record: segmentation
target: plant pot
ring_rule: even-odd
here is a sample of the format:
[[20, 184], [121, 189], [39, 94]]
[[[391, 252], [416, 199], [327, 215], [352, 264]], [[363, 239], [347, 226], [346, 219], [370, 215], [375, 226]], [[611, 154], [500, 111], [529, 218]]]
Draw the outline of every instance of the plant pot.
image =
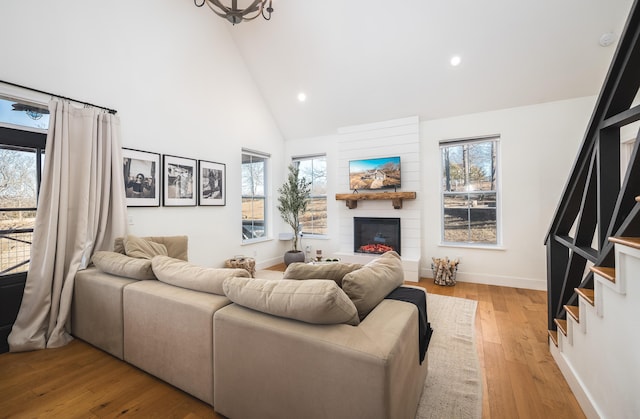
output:
[[287, 266], [292, 263], [297, 262], [305, 262], [305, 256], [304, 252], [300, 251], [287, 251], [284, 255], [284, 262], [286, 266]]

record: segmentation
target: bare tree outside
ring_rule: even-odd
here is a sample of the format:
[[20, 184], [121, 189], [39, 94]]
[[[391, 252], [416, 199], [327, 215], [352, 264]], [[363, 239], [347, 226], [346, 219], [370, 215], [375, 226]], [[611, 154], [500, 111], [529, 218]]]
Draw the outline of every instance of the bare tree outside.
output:
[[443, 224], [443, 241], [457, 243], [474, 243], [497, 244], [497, 202], [496, 179], [496, 149], [497, 139], [489, 139], [485, 141], [465, 141], [445, 143], [441, 146], [442, 170]]
[[37, 191], [36, 166], [37, 162], [35, 150], [2, 146], [0, 150], [0, 206], [3, 210], [0, 214], [0, 274], [23, 272], [28, 270], [28, 261], [30, 257], [31, 240], [35, 219], [35, 209], [37, 205]]
[[250, 154], [243, 154], [242, 159], [241, 171], [242, 201], [242, 236], [244, 240], [262, 237], [265, 235], [265, 175], [267, 158], [257, 156]]
[[0, 147], [0, 206], [4, 208], [20, 208], [29, 207], [34, 208], [36, 205], [36, 160], [35, 152], [28, 150], [22, 150]]
[[300, 219], [303, 234], [311, 234], [322, 235], [327, 234], [327, 179], [326, 156], [317, 156], [314, 157], [296, 159], [294, 163], [298, 165], [299, 171], [299, 177], [311, 182], [311, 193], [307, 209]]

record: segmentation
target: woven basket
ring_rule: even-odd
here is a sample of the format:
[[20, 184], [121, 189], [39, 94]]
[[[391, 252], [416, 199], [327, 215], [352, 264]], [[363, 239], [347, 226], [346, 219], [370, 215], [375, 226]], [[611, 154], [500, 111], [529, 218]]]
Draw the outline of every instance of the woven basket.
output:
[[444, 275], [444, 271], [442, 271], [438, 274], [436, 266], [432, 262], [431, 266], [433, 274], [434, 282], [436, 285], [452, 286], [456, 284], [456, 277], [458, 266], [456, 265], [453, 269], [450, 276]]

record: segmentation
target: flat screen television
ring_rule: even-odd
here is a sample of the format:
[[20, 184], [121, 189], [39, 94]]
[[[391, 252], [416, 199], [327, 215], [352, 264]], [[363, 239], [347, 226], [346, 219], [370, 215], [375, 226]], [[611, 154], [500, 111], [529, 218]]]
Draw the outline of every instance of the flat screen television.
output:
[[349, 163], [349, 181], [350, 189], [355, 191], [360, 190], [395, 189], [401, 187], [401, 173], [400, 156], [391, 157], [375, 158], [370, 159], [352, 160]]

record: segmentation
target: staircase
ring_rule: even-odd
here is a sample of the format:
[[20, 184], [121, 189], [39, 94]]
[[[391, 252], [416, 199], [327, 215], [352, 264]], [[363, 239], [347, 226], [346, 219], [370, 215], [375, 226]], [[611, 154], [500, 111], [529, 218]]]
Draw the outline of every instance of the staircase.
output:
[[[640, 319], [640, 129], [640, 0], [635, 0], [584, 137], [545, 241], [547, 252], [547, 283], [549, 344], [550, 350], [588, 418], [640, 418], [640, 328], [635, 326]], [[628, 156], [621, 152], [621, 142], [635, 137], [633, 149]]]
[[564, 305], [566, 317], [553, 319], [558, 331], [549, 331], [551, 353], [588, 418], [640, 418], [640, 399], [638, 393], [640, 386], [640, 334], [636, 325], [640, 317], [640, 238], [613, 237], [608, 240], [615, 244], [615, 268], [595, 266], [589, 268], [594, 275], [594, 288], [579, 288], [575, 290], [579, 296], [577, 305]]

